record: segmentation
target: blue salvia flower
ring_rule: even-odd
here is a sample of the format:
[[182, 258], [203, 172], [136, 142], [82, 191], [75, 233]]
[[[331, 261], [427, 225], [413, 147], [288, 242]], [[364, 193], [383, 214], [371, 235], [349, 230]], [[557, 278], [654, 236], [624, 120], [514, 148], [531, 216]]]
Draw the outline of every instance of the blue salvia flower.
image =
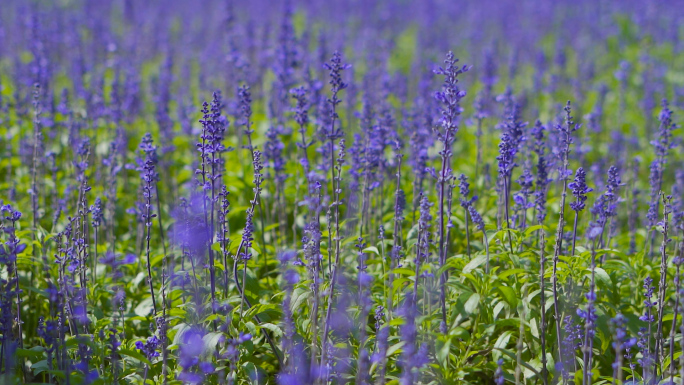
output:
[[295, 114], [295, 120], [299, 126], [305, 126], [309, 123], [308, 110], [309, 105], [307, 99], [307, 92], [306, 88], [302, 87], [291, 89], [290, 93], [296, 101]]
[[471, 205], [471, 206], [468, 207], [468, 211], [473, 222], [479, 230], [484, 232], [485, 225], [483, 219], [479, 213], [475, 208], [475, 207]]
[[39, 337], [43, 340], [46, 346], [46, 351], [48, 358], [48, 363], [49, 367], [53, 368], [53, 363], [52, 359], [53, 355], [58, 347], [59, 341], [59, 332], [58, 334], [59, 327], [59, 323], [54, 320], [47, 320], [41, 315], [38, 320], [38, 324], [37, 333]]
[[[330, 62], [324, 64], [325, 68], [329, 70], [330, 79], [329, 83], [331, 86], [332, 96], [327, 101], [332, 107], [332, 112], [331, 119], [337, 120], [339, 117], [335, 111], [336, 106], [342, 101], [338, 97], [338, 93], [342, 90], [348, 87], [348, 83], [344, 82], [342, 78], [342, 71], [351, 68], [351, 65], [342, 63], [341, 54], [337, 51], [335, 51]], [[328, 136], [333, 135], [337, 136], [337, 131], [333, 130], [328, 132]]]
[[273, 68], [273, 70], [276, 76], [279, 93], [278, 94], [279, 103], [282, 103], [282, 108], [287, 104], [287, 91], [295, 82], [294, 76], [296, 68], [300, 66], [300, 54], [297, 43], [297, 39], [292, 18], [293, 8], [290, 1], [285, 1], [281, 22], [278, 35], [278, 41]]
[[112, 367], [115, 382], [117, 380], [118, 370], [117, 362], [119, 359], [119, 350], [121, 343], [117, 329], [115, 327], [111, 327], [107, 330], [109, 332], [107, 341], [108, 345], [106, 346], [110, 349], [110, 354], [109, 358], [113, 364], [113, 369]]
[[[464, 174], [460, 174], [458, 178], [459, 180], [460, 205], [465, 209], [465, 213], [466, 241], [467, 256], [470, 257], [470, 233], [468, 215], [469, 207], [477, 200], [477, 196], [473, 196], [472, 198], [469, 198], [470, 192], [470, 185], [468, 182], [467, 178]], [[451, 224], [451, 220], [449, 223]]]
[[475, 207], [471, 204], [468, 208], [468, 212], [472, 221], [475, 225], [483, 234], [485, 251], [486, 253], [486, 260], [485, 271], [489, 273], [489, 244], [487, 234], [485, 230], [485, 225], [484, 221], [482, 217]]
[[574, 118], [571, 114], [572, 111], [570, 102], [569, 100], [564, 108], [566, 114], [565, 119], [565, 124], [557, 124], [556, 129], [558, 133], [557, 145], [554, 149], [554, 153], [559, 161], [557, 167], [560, 181], [566, 180], [571, 174], [570, 170], [567, 167], [567, 162], [570, 150], [570, 146], [574, 141], [571, 134], [573, 133], [581, 128], [581, 124], [574, 122]]
[[470, 205], [477, 200], [477, 196], [473, 196], [472, 198], [469, 198], [470, 192], [470, 185], [468, 181], [468, 177], [461, 173], [458, 177], [459, 182], [460, 204], [463, 208], [467, 210]]
[[655, 288], [653, 285], [653, 279], [650, 277], [646, 277], [643, 284], [644, 294], [645, 298], [643, 302], [644, 306], [644, 314], [638, 318], [640, 320], [647, 323], [647, 327], [640, 328], [639, 333], [638, 346], [643, 357], [637, 361], [642, 366], [644, 382], [649, 382], [651, 373], [653, 358], [650, 348], [650, 343], [652, 332], [652, 325], [655, 320], [655, 317], [653, 313], [653, 308], [657, 305], [657, 301], [651, 301]]
[[137, 349], [141, 351], [145, 355], [148, 360], [151, 360], [156, 357], [160, 357], [160, 353], [157, 351], [159, 347], [161, 342], [157, 336], [150, 336], [145, 342], [141, 341], [136, 341], [135, 345]]
[[677, 125], [672, 121], [672, 116], [673, 112], [669, 108], [667, 99], [663, 99], [661, 104], [662, 109], [658, 117], [660, 122], [657, 139], [650, 142], [654, 146], [656, 154], [661, 170], [667, 162], [667, 158], [669, 154], [670, 150], [678, 146], [678, 142], [673, 139], [672, 131], [677, 129]]
[[684, 170], [679, 169], [675, 173], [675, 182], [672, 187], [672, 224], [674, 228], [680, 230], [684, 230]]
[[383, 383], [385, 375], [386, 369], [386, 356], [388, 347], [388, 343], [389, 333], [390, 329], [388, 325], [383, 326], [381, 324], [376, 330], [376, 349], [374, 353], [371, 357], [371, 363], [378, 365], [378, 373], [377, 377], [378, 379], [378, 383]]
[[203, 377], [198, 369], [200, 362], [200, 356], [204, 353], [205, 345], [203, 338], [206, 333], [201, 329], [196, 327], [184, 332], [181, 339], [179, 349], [178, 363], [181, 368], [181, 372], [178, 378], [186, 383], [194, 384], [201, 383], [203, 379]]
[[651, 186], [650, 193], [650, 198], [651, 198], [646, 216], [648, 221], [649, 227], [654, 227], [656, 223], [658, 218], [658, 210], [659, 204], [658, 195], [660, 191], [660, 182], [662, 178], [662, 169], [658, 160], [654, 160], [650, 165], [649, 184]]
[[[253, 239], [254, 226], [253, 219], [254, 211], [250, 208], [247, 212], [247, 216], [242, 238], [243, 238], [243, 251], [240, 256], [242, 260], [246, 262], [248, 260], [252, 258], [251, 250]], [[261, 172], [263, 168], [261, 161], [261, 152], [257, 150], [253, 152], [254, 162], [253, 160], [254, 174], [254, 181], [253, 179], [255, 196], [258, 196], [262, 188], [261, 186], [262, 182], [262, 176]]]
[[546, 205], [547, 187], [550, 181], [548, 174], [548, 166], [545, 153], [546, 149], [546, 143], [544, 134], [545, 128], [539, 119], [531, 131], [535, 140], [534, 145], [534, 151], [537, 155], [538, 158], [536, 168], [537, 172], [535, 186], [535, 202], [536, 218], [538, 223], [543, 223], [546, 217]]
[[517, 151], [515, 144], [514, 138], [507, 133], [503, 133], [501, 136], [501, 140], [499, 146], [499, 156], [496, 158], [498, 162], [498, 168], [499, 174], [502, 179], [509, 177], [513, 169], [516, 165], [514, 161], [514, 158]]
[[[641, 191], [634, 182], [631, 191], [631, 195], [632, 195], [630, 211], [628, 221], [628, 225], [630, 236], [629, 249], [628, 253], [633, 254], [636, 250], [636, 234], [639, 218], [639, 196]], [[640, 160], [639, 156], [633, 159], [632, 170], [632, 177], [634, 180], [638, 179]], [[678, 194], [672, 194], [676, 196]]]
[[611, 202], [615, 203], [618, 199], [618, 195], [617, 190], [622, 184], [621, 180], [619, 176], [618, 169], [616, 166], [611, 166], [608, 171], [608, 178], [606, 186], [606, 191], [605, 195], [609, 198]]
[[[6, 343], [8, 345], [7, 354], [9, 354], [15, 346], [13, 345], [17, 337], [21, 342], [22, 336], [22, 316], [21, 312], [22, 302], [21, 296], [22, 292], [19, 285], [19, 279], [17, 261], [18, 255], [26, 249], [27, 245], [20, 242], [16, 234], [17, 222], [21, 219], [22, 214], [19, 210], [15, 210], [10, 204], [2, 205], [2, 201], [0, 201], [0, 213], [4, 214], [4, 219], [12, 223], [6, 227], [0, 222], [0, 229], [8, 235], [7, 240], [0, 247], [0, 262], [6, 266], [7, 279], [1, 279], [4, 287], [1, 293], [2, 312], [3, 350]], [[12, 300], [16, 300], [16, 306], [12, 305]], [[13, 329], [16, 322], [16, 335]], [[6, 337], [4, 333], [8, 333]], [[10, 363], [9, 360], [6, 365]]]
[[636, 360], [642, 368], [642, 376], [646, 381], [650, 381], [651, 367], [652, 359], [650, 349], [650, 337], [649, 328], [644, 327], [640, 327], [638, 332], [637, 345], [642, 357]]
[[152, 219], [158, 215], [153, 213], [152, 197], [155, 191], [155, 187], [159, 177], [156, 168], [158, 162], [157, 153], [157, 147], [153, 145], [153, 141], [150, 133], [146, 133], [143, 138], [139, 147], [142, 153], [143, 157], [137, 159], [138, 167], [137, 169], [140, 173], [140, 177], [143, 183], [142, 188], [143, 198], [141, 203], [142, 207], [140, 214], [145, 230], [148, 283], [153, 303], [153, 310], [156, 314], [157, 309], [151, 270], [150, 244], [151, 234]]
[[636, 343], [636, 338], [630, 338], [627, 333], [625, 326], [627, 319], [623, 315], [619, 313], [610, 321], [614, 329], [614, 336], [612, 345], [615, 350], [615, 360], [612, 365], [613, 371], [613, 378], [622, 381], [623, 353], [621, 352], [625, 351], [625, 359], [629, 353], [630, 357], [628, 358], [630, 366], [632, 366], [630, 350]]
[[285, 167], [286, 161], [283, 157], [283, 153], [284, 145], [282, 140], [279, 136], [289, 134], [288, 130], [278, 126], [271, 126], [266, 132], [266, 136], [267, 140], [264, 146], [263, 156], [268, 166], [273, 169], [274, 179], [277, 185], [286, 180], [288, 175], [285, 172]]
[[426, 350], [428, 345], [423, 344], [419, 347], [416, 346], [418, 341], [418, 333], [415, 321], [417, 314], [416, 304], [410, 295], [406, 300], [404, 304], [400, 309], [399, 314], [404, 320], [404, 324], [400, 327], [400, 335], [405, 343], [402, 351], [400, 363], [402, 370], [402, 374], [399, 381], [400, 385], [407, 385], [416, 384], [418, 377], [418, 370], [429, 362], [429, 358]]
[[240, 120], [239, 124], [244, 127], [243, 132], [247, 137], [248, 142], [245, 148], [251, 152], [254, 150], [252, 143], [252, 137], [251, 135], [254, 131], [251, 126], [252, 108], [251, 106], [252, 102], [250, 89], [248, 85], [244, 85], [238, 88], [238, 101], [240, 116]]
[[569, 189], [570, 187], [572, 193], [576, 198], [576, 202], [572, 202], [568, 205], [576, 212], [581, 212], [586, 206], [587, 194], [594, 190], [586, 185], [586, 173], [582, 167], [577, 169], [574, 181], [567, 185]]
[[572, 369], [575, 364], [575, 352], [581, 345], [582, 334], [580, 325], [574, 323], [572, 316], [566, 316], [563, 321], [565, 336], [561, 342], [562, 360], [556, 363], [556, 370], [560, 372], [565, 382], [569, 380], [571, 367]]
[[495, 372], [495, 376], [494, 381], [496, 385], [504, 385], [505, 381], [503, 369], [503, 360], [504, 359], [500, 358], [497, 361], [497, 368]]
[[[349, 183], [349, 187], [350, 191], [357, 191], [362, 186], [363, 180], [365, 161], [365, 139], [358, 133], [353, 134], [354, 141], [348, 152], [350, 156], [350, 168], [348, 172], [351, 176], [351, 180]], [[355, 195], [352, 196], [356, 199]]]
[[[606, 190], [595, 202], [590, 211], [594, 217], [600, 230], [598, 235], [599, 239], [598, 247], [603, 247], [604, 243], [603, 235], [605, 234], [605, 229], [606, 225], [611, 218], [617, 215], [617, 204], [619, 200], [618, 189], [622, 184], [618, 172], [617, 167], [611, 166], [608, 171], [608, 179], [606, 185]], [[599, 231], [594, 228], [592, 232]]]
[[491, 47], [484, 49], [484, 58], [483, 70], [481, 73], [481, 81], [485, 87], [485, 96], [490, 98], [493, 86], [497, 83], [498, 78], [498, 66], [496, 60], [497, 56], [494, 51]]
[[[673, 139], [672, 133], [677, 127], [672, 120], [672, 112], [668, 106], [667, 100], [663, 99], [662, 104], [662, 109], [658, 118], [660, 122], [657, 139], [650, 142], [655, 147], [656, 158], [652, 163], [650, 169], [649, 183], [651, 187], [649, 208], [647, 214], [647, 218], [649, 223], [649, 227], [653, 227], [657, 221], [659, 208], [659, 195], [662, 188], [664, 170], [670, 150], [678, 145], [678, 142]], [[652, 231], [649, 231], [650, 246], [649, 255], [653, 245]]]
[[[466, 92], [458, 87], [458, 76], [470, 69], [465, 65], [461, 67], [457, 66], [458, 60], [454, 56], [452, 52], [448, 52], [445, 61], [445, 68], [439, 67], [432, 72], [444, 76], [442, 90], [435, 93], [435, 98], [442, 106], [440, 123], [442, 130], [435, 129], [436, 138], [443, 144], [439, 152], [442, 163], [437, 181], [439, 192], [439, 203], [438, 207], [439, 215], [439, 241], [438, 246], [440, 267], [446, 263], [446, 258], [444, 246], [445, 238], [445, 209], [444, 205], [447, 192], [445, 188], [452, 178], [452, 167], [451, 162], [453, 145], [458, 128], [458, 120], [462, 110], [460, 103], [461, 99], [466, 96]], [[446, 274], [441, 274], [440, 279], [443, 320], [446, 316], [444, 302], [445, 298], [444, 293], [446, 289]]]
[[92, 349], [85, 342], [87, 337], [81, 336], [77, 337], [78, 343], [78, 349], [77, 354], [80, 359], [77, 363], [74, 364], [75, 369], [76, 369], [82, 373], [84, 378], [82, 384], [89, 384], [95, 381], [99, 376], [98, 371], [94, 369], [91, 370], [89, 364], [92, 359]]
[[[592, 280], [589, 291], [585, 296], [587, 300], [586, 310], [577, 309], [578, 316], [584, 320], [585, 326], [585, 332], [584, 341], [582, 345], [583, 355], [583, 359], [586, 364], [584, 372], [585, 380], [584, 378], [585, 383], [591, 383], [591, 366], [596, 324], [598, 318], [594, 304], [596, 300], [595, 284], [594, 284], [592, 275]], [[596, 264], [592, 259], [592, 270]], [[594, 274], [593, 269], [591, 274]]]
[[643, 289], [644, 287], [644, 305], [646, 313], [638, 318], [645, 322], [651, 323], [655, 321], [654, 315], [651, 313], [651, 309], [658, 303], [651, 301], [655, 288], [652, 284], [653, 280], [650, 276], [644, 279]]
[[[226, 347], [225, 352], [221, 357], [228, 360], [231, 372], [236, 372], [239, 361], [240, 353], [238, 347], [248, 341], [252, 340], [252, 335], [249, 333], [240, 332], [237, 337], [231, 338], [226, 341]], [[200, 363], [199, 366], [200, 370], [205, 374], [211, 373], [214, 369], [212, 364], [210, 362], [204, 364]]]
[[296, 328], [290, 306], [294, 287], [299, 281], [299, 274], [288, 266], [296, 259], [296, 252], [288, 250], [280, 253], [278, 257], [283, 270], [283, 280], [285, 288], [285, 296], [282, 303], [283, 315], [282, 323], [283, 327], [282, 350], [288, 358], [287, 366], [283, 368], [279, 377], [279, 383], [281, 383], [280, 378], [284, 376], [295, 376], [298, 370], [297, 363], [302, 357], [299, 356], [298, 341], [295, 340]]
[[419, 210], [420, 214], [418, 225], [419, 230], [418, 251], [417, 257], [420, 262], [424, 262], [428, 259], [429, 251], [429, 245], [431, 236], [430, 232], [431, 222], [433, 218], [430, 212], [430, 209], [432, 205], [426, 195], [421, 194]]
[[356, 245], [358, 262], [359, 260], [358, 275], [359, 305], [360, 311], [359, 318], [360, 322], [359, 331], [358, 366], [357, 381], [361, 383], [367, 383], [367, 376], [369, 356], [367, 347], [365, 346], [367, 338], [366, 327], [368, 315], [371, 308], [372, 302], [369, 288], [371, 287], [373, 276], [367, 273], [367, 266], [365, 260], [367, 255], [363, 251], [367, 244], [363, 242], [363, 238], [359, 237]]
[[[517, 166], [516, 157], [521, 145], [526, 139], [523, 131], [527, 123], [520, 122], [519, 117], [519, 105], [514, 101], [512, 93], [509, 87], [505, 94], [499, 98], [504, 104], [504, 113], [507, 118], [506, 123], [501, 125], [503, 131], [499, 147], [498, 166], [499, 170], [499, 178], [498, 182], [503, 186], [503, 192], [502, 197], [505, 207], [505, 213], [506, 227], [510, 229], [509, 206], [510, 202], [512, 178], [512, 170]], [[510, 230], [509, 231], [509, 246], [512, 247]]]
[[525, 167], [521, 175], [516, 181], [520, 185], [520, 190], [514, 195], [513, 199], [515, 204], [513, 220], [514, 227], [518, 227], [516, 225], [518, 214], [521, 218], [519, 225], [520, 228], [525, 228], [526, 224], [526, 216], [527, 210], [534, 207], [534, 203], [530, 202], [529, 198], [532, 193], [532, 190], [534, 186], [534, 178], [529, 168]]
[[308, 192], [311, 193], [313, 188], [312, 183], [311, 167], [307, 152], [308, 148], [312, 145], [313, 141], [309, 141], [306, 137], [307, 133], [307, 129], [309, 122], [309, 117], [308, 112], [309, 106], [307, 98], [307, 91], [303, 86], [289, 90], [296, 102], [295, 113], [295, 120], [299, 127], [300, 141], [297, 142], [297, 145], [300, 149], [302, 154], [299, 161], [303, 168], [308, 184]]
[[99, 227], [103, 219], [102, 202], [100, 197], [97, 197], [93, 205], [91, 205], [90, 210], [92, 221], [92, 226], [96, 228]]
[[[223, 161], [222, 154], [226, 149], [223, 143], [225, 131], [228, 123], [221, 113], [223, 106], [221, 94], [217, 91], [213, 93], [211, 104], [203, 103], [202, 112], [203, 116], [200, 122], [202, 126], [202, 132], [200, 136], [201, 142], [196, 144], [199, 150], [201, 163], [200, 168], [195, 171], [195, 175], [201, 175], [200, 183], [203, 201], [201, 205], [203, 212], [204, 225], [206, 232], [207, 243], [213, 242], [215, 234], [215, 208], [219, 199], [219, 181], [223, 167]], [[210, 289], [212, 301], [212, 309], [214, 309], [216, 288], [215, 267], [214, 253], [212, 247], [207, 247], [208, 253], [208, 265], [210, 280]], [[249, 127], [249, 120], [245, 124]]]
[[503, 127], [504, 132], [508, 134], [511, 140], [512, 154], [513, 158], [515, 158], [526, 138], [524, 130], [527, 125], [527, 122], [520, 122], [520, 105], [514, 101], [511, 94], [511, 101], [510, 111], [507, 117], [507, 120]]

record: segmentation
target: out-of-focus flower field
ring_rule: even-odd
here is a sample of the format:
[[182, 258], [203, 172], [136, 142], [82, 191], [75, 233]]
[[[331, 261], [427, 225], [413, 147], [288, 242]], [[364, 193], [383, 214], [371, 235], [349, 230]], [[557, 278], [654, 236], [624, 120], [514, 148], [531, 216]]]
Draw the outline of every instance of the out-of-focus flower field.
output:
[[681, 141], [684, 100], [684, 5], [677, 0], [477, 1], [411, 0], [208, 0], [204, 2], [176, 0], [2, 0], [0, 12], [0, 384], [499, 384], [682, 384], [684, 380], [684, 160]]

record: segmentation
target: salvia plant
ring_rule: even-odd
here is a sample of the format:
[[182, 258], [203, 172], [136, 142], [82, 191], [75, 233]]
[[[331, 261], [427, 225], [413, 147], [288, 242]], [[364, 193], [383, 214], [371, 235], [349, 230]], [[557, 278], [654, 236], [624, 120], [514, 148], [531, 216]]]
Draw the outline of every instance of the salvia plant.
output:
[[684, 104], [684, 8], [676, 0], [443, 1], [387, 0], [336, 2], [294, 0], [120, 1], [98, 0], [44, 1], [2, 0], [0, 4], [0, 384], [277, 384], [281, 385], [482, 384], [684, 384], [684, 158], [681, 153], [681, 112]]

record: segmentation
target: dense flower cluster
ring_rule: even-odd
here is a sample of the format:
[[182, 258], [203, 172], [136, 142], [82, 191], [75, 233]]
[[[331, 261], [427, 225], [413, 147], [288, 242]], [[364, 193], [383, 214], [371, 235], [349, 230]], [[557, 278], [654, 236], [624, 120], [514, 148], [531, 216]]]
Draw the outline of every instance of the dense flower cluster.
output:
[[506, 383], [527, 384], [678, 384], [684, 377], [684, 164], [678, 125], [684, 103], [683, 7], [675, 1], [463, 1], [373, 0], [352, 2], [275, 1], [48, 1], [2, 0], [0, 6], [0, 383], [5, 384], [236, 384], [325, 385]]

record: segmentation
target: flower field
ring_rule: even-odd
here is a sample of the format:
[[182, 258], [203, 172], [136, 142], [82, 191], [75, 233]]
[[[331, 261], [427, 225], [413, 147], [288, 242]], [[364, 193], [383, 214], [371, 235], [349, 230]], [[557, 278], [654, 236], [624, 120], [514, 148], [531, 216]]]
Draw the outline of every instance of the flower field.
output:
[[677, 0], [478, 1], [410, 0], [220, 0], [194, 1], [174, 0], [2, 0], [0, 6], [0, 384], [361, 384], [582, 384], [684, 384], [684, 162], [681, 124], [684, 110], [684, 5]]

